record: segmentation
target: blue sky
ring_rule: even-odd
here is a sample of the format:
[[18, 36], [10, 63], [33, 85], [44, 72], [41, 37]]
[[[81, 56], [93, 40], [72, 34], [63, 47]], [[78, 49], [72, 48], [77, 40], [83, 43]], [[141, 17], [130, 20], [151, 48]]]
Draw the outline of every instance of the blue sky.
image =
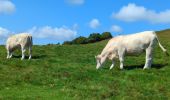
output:
[[103, 0], [0, 0], [0, 44], [4, 43], [6, 38], [12, 34], [15, 34], [23, 32], [28, 32], [33, 35], [35, 44], [41, 44], [56, 43], [74, 39], [75, 37], [82, 36], [88, 36], [90, 33], [97, 32], [101, 33], [106, 31], [110, 31], [114, 37], [119, 34], [128, 34], [142, 31], [151, 30], [159, 30], [166, 29], [170, 28], [170, 5], [169, 7], [170, 1], [168, 0], [164, 0], [162, 3], [162, 0]]

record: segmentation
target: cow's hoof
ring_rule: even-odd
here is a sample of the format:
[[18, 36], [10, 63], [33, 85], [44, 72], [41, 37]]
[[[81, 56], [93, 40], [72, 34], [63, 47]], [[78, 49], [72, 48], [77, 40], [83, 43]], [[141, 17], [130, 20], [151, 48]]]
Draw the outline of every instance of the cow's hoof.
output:
[[124, 70], [124, 68], [120, 68], [120, 70]]
[[150, 68], [150, 67], [144, 67], [143, 70], [151, 69]]

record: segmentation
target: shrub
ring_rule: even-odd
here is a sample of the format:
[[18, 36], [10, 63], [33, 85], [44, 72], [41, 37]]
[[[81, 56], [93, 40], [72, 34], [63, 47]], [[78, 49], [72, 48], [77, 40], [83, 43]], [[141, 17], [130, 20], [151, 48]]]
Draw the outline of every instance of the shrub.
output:
[[112, 38], [112, 36], [110, 32], [103, 32], [101, 36], [102, 41], [103, 40], [107, 39]]
[[73, 44], [87, 44], [87, 39], [88, 38], [84, 37], [81, 36], [77, 38], [72, 41]]
[[88, 38], [82, 36], [78, 37], [71, 41], [66, 41], [62, 44], [65, 45], [78, 44], [83, 44], [92, 43], [103, 40], [107, 39], [112, 38], [112, 36], [110, 32], [103, 32], [102, 34], [96, 33], [94, 33], [90, 34]]
[[88, 43], [93, 43], [101, 40], [101, 35], [98, 33], [94, 33], [90, 34], [90, 36], [88, 38]]
[[73, 44], [72, 41], [64, 41], [63, 45], [69, 45]]

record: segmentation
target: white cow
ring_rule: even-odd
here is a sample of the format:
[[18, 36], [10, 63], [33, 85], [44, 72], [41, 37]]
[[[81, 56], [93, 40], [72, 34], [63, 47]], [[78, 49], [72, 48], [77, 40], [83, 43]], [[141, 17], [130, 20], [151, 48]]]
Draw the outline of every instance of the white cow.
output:
[[110, 67], [111, 70], [114, 66], [114, 60], [117, 58], [119, 58], [120, 64], [120, 69], [123, 69], [124, 56], [127, 55], [137, 55], [145, 51], [146, 51], [146, 61], [144, 67], [144, 69], [150, 68], [152, 63], [152, 54], [154, 47], [154, 45], [158, 42], [159, 45], [162, 50], [167, 53], [165, 48], [161, 45], [155, 32], [153, 31], [144, 31], [146, 32], [142, 32], [134, 34], [122, 36], [120, 36], [110, 39], [106, 46], [103, 50], [101, 54], [95, 57], [97, 62], [96, 70], [97, 69], [99, 69], [106, 60], [107, 58], [111, 60], [112, 60], [112, 65]]
[[11, 36], [7, 39], [6, 45], [7, 53], [7, 59], [11, 58], [12, 56], [13, 51], [17, 49], [21, 49], [22, 53], [22, 57], [21, 59], [22, 61], [25, 57], [25, 54], [24, 54], [26, 50], [26, 48], [29, 48], [29, 59], [31, 59], [32, 55], [32, 47], [33, 43], [32, 40], [32, 36], [29, 34], [25, 33], [21, 33], [19, 34], [18, 34]]

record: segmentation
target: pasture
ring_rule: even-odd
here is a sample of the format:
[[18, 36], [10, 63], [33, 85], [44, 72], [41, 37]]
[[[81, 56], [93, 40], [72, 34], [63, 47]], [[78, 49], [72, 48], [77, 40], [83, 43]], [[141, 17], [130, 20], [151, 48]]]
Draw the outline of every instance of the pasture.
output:
[[[147, 70], [142, 70], [145, 62], [145, 54], [143, 54], [138, 57], [126, 57], [124, 70], [119, 70], [119, 62], [117, 61], [115, 66], [112, 70], [108, 70], [111, 64], [111, 61], [107, 61], [103, 68], [96, 70], [96, 62], [94, 56], [100, 53], [106, 44], [108, 40], [99, 42], [91, 44], [83, 45], [43, 45], [44, 46], [37, 45], [33, 47], [33, 55], [32, 60], [28, 60], [28, 58], [22, 61], [20, 60], [21, 54], [19, 50], [14, 54], [15, 56], [11, 60], [6, 59], [6, 51], [4, 46], [0, 46], [0, 99], [10, 99], [15, 100], [22, 99], [31, 100], [29, 99], [46, 100], [54, 100], [69, 99], [78, 100], [82, 99], [93, 100], [113, 99], [138, 100], [157, 100], [161, 99], [166, 100], [170, 99], [170, 60], [161, 50], [158, 45], [155, 47], [153, 64], [151, 69]], [[166, 30], [158, 32], [158, 37], [161, 43], [167, 50], [170, 54], [170, 30]]]

